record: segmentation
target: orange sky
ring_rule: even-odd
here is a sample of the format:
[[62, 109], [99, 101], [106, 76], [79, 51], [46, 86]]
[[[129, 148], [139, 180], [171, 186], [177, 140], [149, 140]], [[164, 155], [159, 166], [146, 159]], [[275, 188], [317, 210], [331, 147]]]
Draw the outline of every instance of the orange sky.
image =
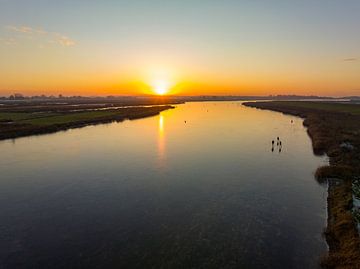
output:
[[121, 1], [123, 5], [116, 3], [83, 3], [58, 5], [35, 0], [30, 4], [15, 0], [4, 3], [0, 13], [0, 95], [7, 95], [18, 92], [28, 95], [38, 94], [89, 95], [142, 95], [167, 90], [168, 94], [185, 95], [254, 95], [285, 94], [343, 96], [348, 95], [360, 95], [360, 47], [359, 18], [360, 4], [354, 0], [342, 5], [320, 1], [315, 4], [311, 1], [305, 1], [300, 4], [274, 4], [270, 5], [244, 2], [218, 3], [206, 0], [203, 4], [186, 1], [179, 3], [170, 3], [158, 0], [151, 4]]

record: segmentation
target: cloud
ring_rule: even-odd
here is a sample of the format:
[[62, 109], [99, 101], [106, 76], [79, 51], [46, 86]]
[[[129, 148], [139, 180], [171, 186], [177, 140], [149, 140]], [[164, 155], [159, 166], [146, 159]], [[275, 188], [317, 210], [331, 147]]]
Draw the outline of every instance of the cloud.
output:
[[26, 26], [16, 27], [18, 26], [6, 26], [6, 30], [7, 29], [10, 31], [21, 33], [27, 34], [31, 34], [35, 33], [36, 30], [30, 27]]
[[352, 62], [360, 60], [357, 58], [346, 58], [342, 60], [346, 62]]
[[0, 43], [2, 43], [6, 45], [16, 45], [17, 43], [15, 38], [0, 38]]
[[57, 33], [55, 33], [55, 39], [56, 43], [57, 43], [63, 46], [73, 46], [75, 45], [75, 41], [68, 37], [64, 35]]
[[44, 43], [49, 43], [56, 44], [61, 46], [66, 47], [74, 46], [76, 43], [74, 40], [67, 36], [63, 34], [56, 32], [44, 31], [46, 30], [31, 27], [29, 26], [17, 26], [9, 25], [5, 27], [9, 32], [20, 34], [22, 36], [31, 37], [29, 38], [35, 39], [39, 41], [41, 46], [44, 46]]

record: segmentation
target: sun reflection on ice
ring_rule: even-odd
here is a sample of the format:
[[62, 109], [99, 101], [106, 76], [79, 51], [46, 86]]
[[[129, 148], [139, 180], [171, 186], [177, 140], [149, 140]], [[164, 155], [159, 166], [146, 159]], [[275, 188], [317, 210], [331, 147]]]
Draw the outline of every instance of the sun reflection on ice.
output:
[[158, 163], [159, 167], [164, 167], [165, 163], [165, 143], [164, 124], [164, 116], [162, 115], [159, 116], [158, 129]]

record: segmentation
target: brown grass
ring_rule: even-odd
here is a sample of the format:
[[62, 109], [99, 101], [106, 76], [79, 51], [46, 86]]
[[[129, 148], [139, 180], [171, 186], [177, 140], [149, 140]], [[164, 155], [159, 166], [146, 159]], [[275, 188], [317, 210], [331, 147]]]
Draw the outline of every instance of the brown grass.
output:
[[351, 181], [344, 181], [342, 184], [329, 187], [328, 204], [328, 225], [325, 234], [330, 249], [328, 255], [322, 260], [321, 265], [326, 268], [348, 269], [353, 268], [360, 268], [360, 243], [357, 230], [354, 227], [354, 221], [351, 212], [352, 202]]
[[324, 181], [330, 178], [346, 179], [353, 178], [355, 174], [354, 169], [353, 167], [345, 165], [335, 165], [331, 166], [322, 166], [317, 169], [315, 173], [315, 178], [319, 181]]

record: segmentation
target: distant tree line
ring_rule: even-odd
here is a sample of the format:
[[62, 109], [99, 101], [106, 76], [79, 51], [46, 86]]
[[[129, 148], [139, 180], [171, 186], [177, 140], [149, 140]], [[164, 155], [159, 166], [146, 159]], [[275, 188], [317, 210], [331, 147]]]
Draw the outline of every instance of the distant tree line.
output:
[[[278, 95], [256, 96], [247, 96], [231, 95], [217, 96], [204, 95], [200, 96], [167, 96], [163, 98], [186, 101], [188, 100], [191, 101], [222, 100], [226, 101], [227, 100], [231, 101], [232, 100], [290, 100], [329, 99], [334, 99], [333, 97], [329, 97], [312, 95], [302, 96], [304, 95]], [[25, 100], [86, 100], [92, 100], [96, 99], [100, 100], [109, 99], [114, 99], [116, 100], [123, 99], [127, 100], [128, 99], [149, 98], [154, 96], [149, 95], [141, 96], [115, 96], [111, 95], [107, 96], [79, 96], [81, 95], [65, 96], [61, 94], [56, 96], [54, 95], [46, 95], [44, 94], [40, 95], [26, 96], [20, 93], [14, 93], [13, 95], [0, 97], [0, 100], [14, 100], [18, 101]], [[348, 97], [339, 97], [342, 98], [352, 100], [359, 100], [360, 97], [356, 96], [350, 96]]]
[[[52, 95], [46, 95], [44, 94], [40, 95], [26, 96], [20, 93], [15, 93], [8, 96], [0, 96], [0, 100], [45, 100], [64, 99], [92, 99], [94, 98], [99, 99], [104, 98], [108, 99], [119, 98], [120, 96], [113, 96], [95, 97], [89, 97], [77, 95], [69, 96], [65, 96], [61, 94], [57, 95], [58, 96]], [[130, 96], [121, 96], [122, 99], [123, 98], [133, 98]]]

